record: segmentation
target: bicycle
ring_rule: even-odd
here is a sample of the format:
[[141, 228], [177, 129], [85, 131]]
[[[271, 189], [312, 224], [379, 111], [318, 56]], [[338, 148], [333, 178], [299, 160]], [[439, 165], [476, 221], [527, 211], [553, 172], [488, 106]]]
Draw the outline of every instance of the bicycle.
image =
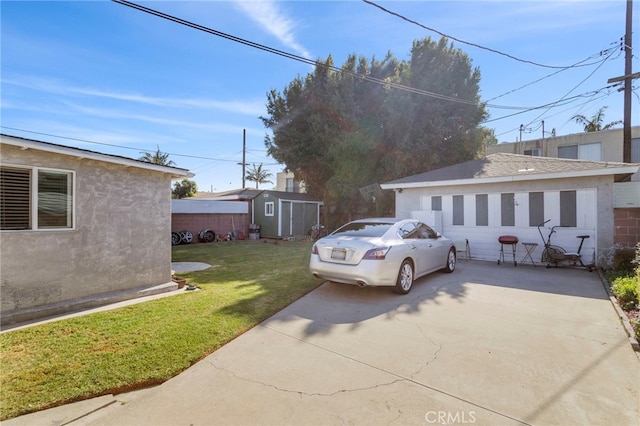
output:
[[557, 268], [561, 262], [567, 262], [570, 267], [582, 267], [586, 269], [590, 272], [592, 271], [592, 265], [585, 265], [582, 260], [581, 250], [583, 246], [584, 240], [591, 237], [588, 235], [579, 235], [575, 237], [581, 239], [577, 252], [568, 252], [560, 246], [551, 244], [551, 237], [557, 231], [554, 229], [560, 226], [552, 226], [546, 240], [545, 239], [540, 228], [551, 220], [550, 219], [537, 226], [540, 235], [544, 246], [541, 258], [541, 262], [547, 263], [547, 268], [551, 267], [552, 263]]
[[317, 224], [313, 223], [315, 224], [311, 227], [311, 229], [308, 233], [308, 234], [312, 241], [314, 241], [318, 240], [318, 239], [328, 235], [328, 231], [323, 225]]

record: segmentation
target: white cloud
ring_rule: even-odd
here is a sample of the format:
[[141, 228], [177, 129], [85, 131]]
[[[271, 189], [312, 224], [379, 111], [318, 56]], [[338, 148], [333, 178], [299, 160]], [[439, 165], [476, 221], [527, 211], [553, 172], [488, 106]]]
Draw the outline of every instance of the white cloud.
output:
[[54, 80], [27, 77], [20, 79], [1, 79], [2, 85], [10, 85], [23, 87], [44, 92], [65, 95], [75, 95], [97, 97], [161, 107], [212, 109], [253, 116], [265, 115], [264, 99], [256, 100], [240, 101], [236, 100], [226, 101], [207, 99], [171, 97], [155, 97], [137, 93], [120, 92], [67, 85]]
[[306, 58], [311, 58], [311, 55], [301, 44], [297, 42], [294, 32], [296, 25], [295, 21], [288, 17], [279, 7], [277, 2], [271, 0], [249, 1], [237, 1], [238, 7], [254, 21], [279, 40], [286, 46]]

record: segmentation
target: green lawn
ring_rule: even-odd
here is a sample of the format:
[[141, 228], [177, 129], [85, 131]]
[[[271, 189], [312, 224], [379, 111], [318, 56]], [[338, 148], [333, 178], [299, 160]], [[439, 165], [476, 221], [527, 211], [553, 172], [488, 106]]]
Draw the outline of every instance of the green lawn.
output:
[[236, 241], [208, 244], [198, 244], [173, 247], [173, 261], [189, 261], [210, 263], [212, 267], [204, 271], [180, 274], [199, 290], [124, 307], [0, 334], [1, 377], [0, 390], [0, 419], [6, 419], [70, 402], [105, 394], [122, 392], [163, 382], [179, 373], [245, 331], [251, 328], [308, 292], [320, 283], [307, 272], [311, 242], [293, 242], [263, 243], [255, 241]]

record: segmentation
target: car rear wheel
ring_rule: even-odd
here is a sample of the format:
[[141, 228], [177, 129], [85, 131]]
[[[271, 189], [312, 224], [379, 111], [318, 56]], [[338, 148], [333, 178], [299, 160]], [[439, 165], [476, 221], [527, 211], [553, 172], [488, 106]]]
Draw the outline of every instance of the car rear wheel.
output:
[[449, 252], [447, 257], [447, 261], [444, 270], [445, 272], [450, 273], [454, 271], [455, 270], [456, 262], [456, 255], [455, 251], [452, 247]]
[[404, 260], [400, 268], [395, 288], [395, 291], [400, 294], [407, 294], [411, 290], [413, 282], [414, 274], [413, 267], [412, 263], [408, 260]]

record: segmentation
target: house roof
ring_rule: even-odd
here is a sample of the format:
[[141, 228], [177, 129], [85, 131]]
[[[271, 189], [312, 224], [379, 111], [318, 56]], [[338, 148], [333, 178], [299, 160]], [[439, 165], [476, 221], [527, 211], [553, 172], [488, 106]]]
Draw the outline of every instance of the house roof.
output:
[[247, 188], [243, 188], [220, 192], [216, 193], [210, 192], [198, 192], [194, 198], [199, 198], [221, 200], [252, 200], [259, 194], [264, 191], [262, 190]]
[[288, 192], [282, 191], [266, 190], [243, 188], [244, 189], [239, 189], [216, 193], [211, 193], [201, 192], [196, 195], [197, 198], [203, 198], [215, 200], [252, 200], [264, 193], [270, 194], [277, 198], [285, 200], [298, 201], [321, 202], [318, 200], [305, 193]]
[[640, 169], [640, 164], [579, 160], [501, 153], [495, 153], [482, 158], [387, 182], [380, 185], [384, 189], [394, 189], [429, 186], [441, 186], [467, 184], [548, 179], [610, 175], [614, 175], [617, 181], [622, 180], [635, 173]]
[[129, 167], [135, 167], [169, 174], [174, 178], [184, 178], [194, 176], [186, 169], [160, 165], [146, 162], [126, 157], [101, 153], [94, 151], [25, 138], [0, 133], [0, 142], [3, 144], [17, 146], [24, 150], [31, 149], [71, 156], [78, 158], [84, 158], [89, 159], [122, 165]]

